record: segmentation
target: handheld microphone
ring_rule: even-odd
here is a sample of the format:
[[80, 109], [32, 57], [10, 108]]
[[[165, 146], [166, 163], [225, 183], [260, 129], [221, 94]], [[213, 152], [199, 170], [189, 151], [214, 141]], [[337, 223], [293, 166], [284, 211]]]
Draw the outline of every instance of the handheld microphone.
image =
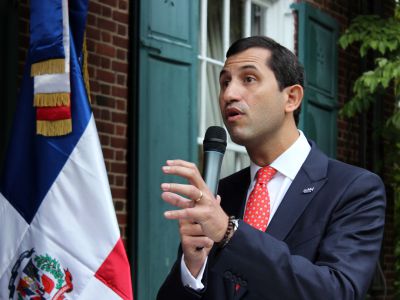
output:
[[210, 190], [216, 196], [217, 192], [220, 174], [221, 166], [224, 154], [226, 149], [227, 143], [227, 137], [225, 129], [221, 127], [217, 126], [212, 126], [207, 129], [203, 142], [204, 159], [203, 168], [203, 178]]

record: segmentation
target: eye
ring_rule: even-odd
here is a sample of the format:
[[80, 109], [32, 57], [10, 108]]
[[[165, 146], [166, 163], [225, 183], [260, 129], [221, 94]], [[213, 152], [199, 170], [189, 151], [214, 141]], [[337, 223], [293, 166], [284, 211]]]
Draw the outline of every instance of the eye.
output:
[[256, 78], [253, 76], [245, 76], [244, 78], [244, 82], [249, 83], [256, 81]]
[[222, 79], [224, 80], [220, 80], [220, 84], [221, 88], [227, 87], [229, 85], [230, 81], [229, 79]]

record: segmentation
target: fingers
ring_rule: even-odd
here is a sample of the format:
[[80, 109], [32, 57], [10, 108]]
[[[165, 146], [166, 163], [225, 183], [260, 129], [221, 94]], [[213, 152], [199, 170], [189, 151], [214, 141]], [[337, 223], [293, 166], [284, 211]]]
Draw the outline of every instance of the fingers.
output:
[[204, 233], [202, 229], [200, 224], [191, 222], [183, 221], [181, 221], [180, 224], [179, 228], [180, 232], [181, 235], [200, 236], [204, 236]]
[[167, 160], [166, 164], [168, 165], [162, 167], [163, 172], [167, 174], [171, 174], [173, 175], [180, 176], [187, 179], [190, 183], [196, 186], [203, 188], [205, 184], [199, 171], [196, 165], [193, 163], [181, 160]]
[[191, 220], [185, 221], [180, 220], [179, 225], [179, 229], [184, 248], [185, 248], [193, 253], [201, 251], [205, 248], [211, 248], [213, 244], [213, 241], [205, 236], [200, 224], [195, 223]]
[[193, 208], [186, 208], [184, 209], [179, 210], [165, 211], [164, 214], [165, 218], [173, 220], [178, 219], [188, 220], [189, 219], [193, 219]]
[[164, 183], [160, 186], [163, 192], [161, 196], [164, 201], [181, 209], [164, 211], [164, 217], [173, 220], [184, 220], [198, 223], [202, 226], [203, 230], [206, 229], [202, 235], [208, 236], [212, 240], [219, 236], [219, 232], [225, 224], [225, 214], [219, 204], [221, 200], [218, 198], [216, 202], [214, 195], [208, 188], [195, 164], [181, 160], [168, 160], [165, 166], [162, 167], [164, 173], [170, 175], [175, 175], [187, 179], [189, 184], [168, 183]]
[[182, 236], [181, 241], [182, 241], [182, 245], [187, 249], [189, 248], [192, 252], [200, 251], [196, 249], [201, 247], [201, 251], [204, 248], [210, 248], [212, 247], [214, 242], [209, 238], [205, 236], [194, 236], [196, 237], [190, 236]]
[[195, 186], [191, 185], [172, 183], [165, 183], [161, 184], [161, 189], [165, 192], [175, 193], [184, 195], [188, 198], [194, 200], [198, 200], [203, 194], [200, 189]]
[[176, 160], [168, 160], [166, 161], [167, 165], [172, 166], [181, 166], [189, 168], [197, 168], [195, 164], [194, 163], [179, 159], [174, 159]]
[[[179, 184], [175, 183], [163, 183], [160, 188], [164, 191], [161, 195], [161, 198], [166, 202], [177, 207], [184, 209], [188, 208], [192, 208], [202, 200], [204, 195], [202, 191], [198, 188], [192, 185]], [[181, 211], [183, 212], [175, 211], [171, 211], [164, 214], [166, 218], [173, 219], [186, 218], [190, 216], [188, 211]], [[180, 195], [186, 196], [186, 198]], [[193, 201], [188, 200], [192, 199]]]
[[166, 192], [165, 192], [161, 194], [161, 198], [166, 202], [174, 206], [181, 208], [189, 208], [194, 206], [194, 202], [188, 199], [174, 193]]

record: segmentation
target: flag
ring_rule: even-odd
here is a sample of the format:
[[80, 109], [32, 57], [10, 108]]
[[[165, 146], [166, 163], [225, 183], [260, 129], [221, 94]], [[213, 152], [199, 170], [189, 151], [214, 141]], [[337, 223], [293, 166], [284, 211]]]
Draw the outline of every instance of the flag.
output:
[[[31, 27], [31, 36], [35, 35], [35, 48], [31, 42], [18, 102], [12, 135], [0, 185], [0, 299], [108, 299], [133, 299], [129, 264], [120, 235], [99, 140], [82, 74], [82, 40], [87, 11], [87, 1], [71, 0], [53, 1], [31, 0], [32, 14], [40, 12], [40, 19], [54, 23], [47, 25], [49, 29], [56, 25], [65, 27], [53, 31], [47, 40], [38, 38], [43, 26]], [[69, 90], [67, 90], [71, 121], [70, 133], [44, 135], [37, 131], [38, 108], [35, 103], [37, 76], [67, 74]], [[32, 65], [53, 58], [64, 60], [60, 68], [45, 68], [53, 63], [43, 63], [39, 73], [32, 72]], [[63, 49], [43, 51], [43, 40], [46, 44], [51, 39]], [[65, 31], [66, 20], [58, 20], [67, 16], [71, 24]], [[66, 106], [62, 103], [52, 103], [54, 108]], [[68, 30], [68, 43], [65, 43], [65, 35]], [[60, 44], [60, 32], [64, 32]]]
[[[34, 81], [34, 105], [36, 108], [36, 130], [38, 134], [49, 136], [56, 136], [68, 134], [72, 131], [70, 99], [71, 88], [70, 87], [70, 29], [68, 0], [35, 0], [30, 3], [31, 8], [30, 29], [30, 45], [31, 75]], [[87, 3], [87, 0], [83, 1], [79, 1], [75, 0], [70, 3], [79, 2]]]

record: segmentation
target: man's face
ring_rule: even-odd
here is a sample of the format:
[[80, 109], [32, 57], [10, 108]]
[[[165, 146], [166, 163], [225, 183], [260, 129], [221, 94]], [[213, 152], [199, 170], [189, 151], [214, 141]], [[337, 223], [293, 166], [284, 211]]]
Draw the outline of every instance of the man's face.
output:
[[280, 92], [278, 83], [271, 69], [267, 66], [266, 62], [270, 57], [270, 51], [262, 48], [251, 48], [229, 57], [226, 61], [220, 76], [220, 88], [219, 103], [223, 119], [233, 141], [244, 146], [249, 146], [256, 145], [275, 138], [282, 128], [285, 115], [285, 89]]

